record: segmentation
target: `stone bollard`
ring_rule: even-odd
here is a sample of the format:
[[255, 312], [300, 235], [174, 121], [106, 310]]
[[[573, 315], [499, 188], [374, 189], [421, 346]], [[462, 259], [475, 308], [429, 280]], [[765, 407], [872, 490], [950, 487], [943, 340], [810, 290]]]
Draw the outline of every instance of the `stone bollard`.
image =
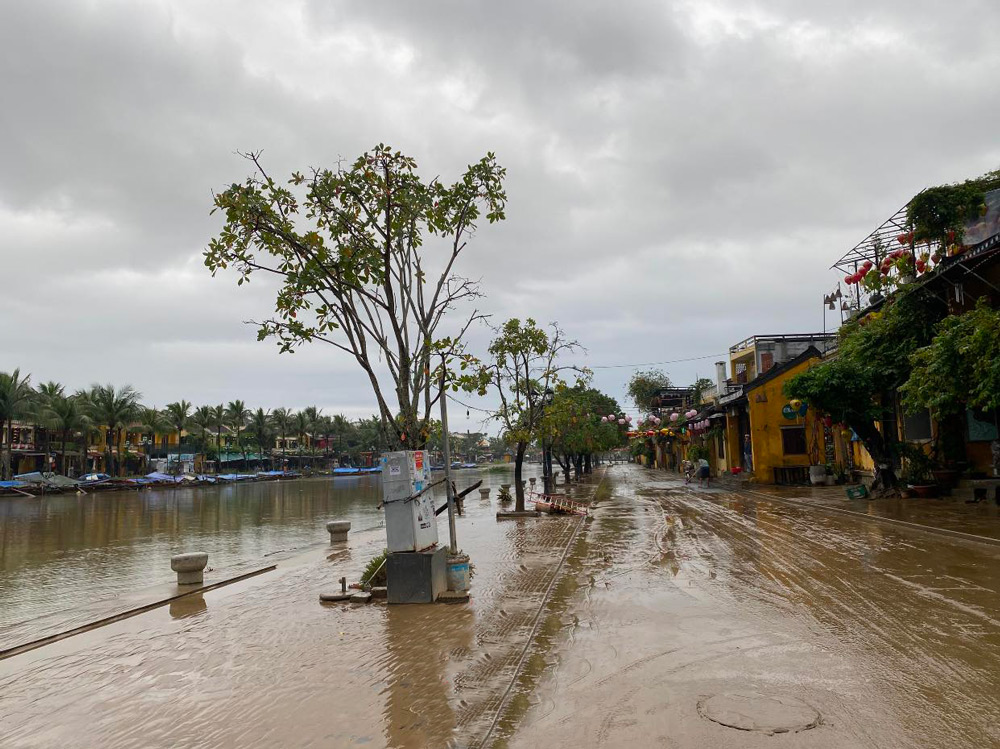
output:
[[331, 521], [326, 524], [326, 528], [330, 535], [331, 543], [340, 543], [347, 542], [348, 533], [351, 528], [351, 521]]
[[490, 488], [480, 488], [479, 491], [481, 496], [481, 500], [485, 501], [489, 501]]
[[177, 573], [177, 585], [185, 585], [203, 584], [204, 579], [204, 570], [207, 565], [208, 554], [204, 552], [192, 552], [175, 555], [171, 557], [171, 569]]
[[536, 482], [536, 477], [530, 477], [529, 480], [530, 485], [532, 490], [534, 490]]

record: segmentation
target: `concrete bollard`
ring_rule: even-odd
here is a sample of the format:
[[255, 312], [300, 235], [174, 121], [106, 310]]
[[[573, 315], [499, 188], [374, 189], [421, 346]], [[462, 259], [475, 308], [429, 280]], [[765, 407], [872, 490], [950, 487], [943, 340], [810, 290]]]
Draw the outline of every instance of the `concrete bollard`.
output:
[[347, 542], [348, 538], [348, 533], [351, 528], [351, 521], [331, 521], [326, 524], [326, 530], [329, 531], [331, 543], [340, 543]]
[[204, 580], [204, 570], [207, 565], [208, 554], [204, 552], [192, 552], [175, 555], [171, 557], [171, 569], [177, 573], [177, 585], [185, 585], [202, 584]]
[[480, 488], [479, 491], [481, 496], [481, 500], [485, 501], [489, 501], [490, 492], [490, 488]]
[[536, 477], [530, 477], [529, 480], [530, 485], [532, 490], [534, 490], [536, 482]]

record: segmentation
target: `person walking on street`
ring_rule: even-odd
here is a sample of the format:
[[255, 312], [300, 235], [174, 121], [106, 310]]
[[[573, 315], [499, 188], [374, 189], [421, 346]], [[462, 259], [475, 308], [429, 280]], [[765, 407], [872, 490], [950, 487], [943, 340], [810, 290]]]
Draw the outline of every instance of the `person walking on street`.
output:
[[698, 459], [697, 466], [697, 475], [699, 482], [699, 486], [709, 487], [710, 481], [710, 467], [708, 461], [703, 457]]

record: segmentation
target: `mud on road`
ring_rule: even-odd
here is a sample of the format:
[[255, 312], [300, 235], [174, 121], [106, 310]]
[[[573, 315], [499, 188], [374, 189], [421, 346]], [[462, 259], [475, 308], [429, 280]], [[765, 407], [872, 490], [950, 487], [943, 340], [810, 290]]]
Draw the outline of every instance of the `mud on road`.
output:
[[[599, 746], [740, 747], [771, 746], [777, 739], [797, 747], [979, 747], [1000, 745], [995, 715], [1000, 704], [1000, 574], [1000, 549], [880, 525], [875, 522], [808, 511], [746, 493], [692, 488], [636, 466], [613, 468], [613, 493], [598, 508], [570, 559], [584, 588], [566, 609], [566, 633], [552, 653], [557, 662], [542, 679], [512, 746]], [[733, 727], [706, 716], [705, 704], [724, 705]], [[814, 709], [819, 720], [801, 720]]]

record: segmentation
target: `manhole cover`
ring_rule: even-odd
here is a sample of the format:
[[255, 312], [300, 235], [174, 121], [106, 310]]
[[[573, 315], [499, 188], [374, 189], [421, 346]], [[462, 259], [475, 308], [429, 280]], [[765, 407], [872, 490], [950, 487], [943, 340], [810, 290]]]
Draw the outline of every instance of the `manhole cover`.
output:
[[705, 718], [725, 726], [740, 730], [761, 732], [771, 734], [802, 731], [816, 727], [820, 722], [821, 716], [815, 708], [799, 700], [789, 697], [770, 697], [754, 693], [719, 694], [703, 699], [698, 704], [698, 712]]

